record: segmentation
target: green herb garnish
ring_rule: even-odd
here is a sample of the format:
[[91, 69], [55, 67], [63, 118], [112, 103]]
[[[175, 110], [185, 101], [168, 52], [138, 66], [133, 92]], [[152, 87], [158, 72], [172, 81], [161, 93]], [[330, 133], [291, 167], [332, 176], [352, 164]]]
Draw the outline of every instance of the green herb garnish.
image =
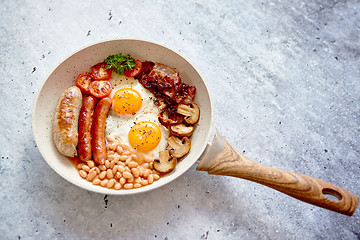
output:
[[132, 70], [135, 66], [136, 65], [135, 61], [129, 54], [125, 56], [122, 55], [122, 53], [117, 53], [119, 54], [108, 56], [104, 61], [106, 64], [106, 68], [108, 69], [112, 68], [113, 70], [114, 71], [119, 74], [122, 75], [125, 70]]

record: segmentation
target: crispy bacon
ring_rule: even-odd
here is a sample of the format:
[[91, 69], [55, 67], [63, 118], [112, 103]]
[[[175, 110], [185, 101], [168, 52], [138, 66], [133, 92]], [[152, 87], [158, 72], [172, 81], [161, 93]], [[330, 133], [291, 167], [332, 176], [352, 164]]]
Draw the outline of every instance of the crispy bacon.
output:
[[182, 82], [178, 72], [177, 72], [172, 68], [163, 64], [146, 61], [143, 65], [141, 73], [136, 77], [143, 86], [147, 89], [151, 91], [158, 100], [155, 103], [160, 105], [160, 100], [162, 105], [161, 105], [159, 117], [161, 121], [164, 125], [168, 127], [175, 123], [179, 123], [183, 121], [183, 116], [177, 113], [177, 108], [178, 104], [187, 104], [191, 103], [195, 96], [196, 91], [196, 87], [188, 85]]

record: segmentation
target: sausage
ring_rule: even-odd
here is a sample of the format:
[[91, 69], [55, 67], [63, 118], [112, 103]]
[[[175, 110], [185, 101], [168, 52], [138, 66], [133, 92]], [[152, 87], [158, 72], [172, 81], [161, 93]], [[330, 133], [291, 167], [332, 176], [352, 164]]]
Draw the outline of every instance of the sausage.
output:
[[110, 109], [111, 103], [111, 98], [107, 97], [100, 100], [95, 109], [93, 123], [92, 121], [91, 132], [91, 139], [93, 158], [96, 163], [100, 164], [104, 164], [106, 159], [107, 159], [107, 154], [105, 136], [105, 124], [108, 113]]
[[57, 103], [53, 121], [53, 134], [54, 142], [57, 148], [60, 153], [66, 156], [71, 157], [77, 156], [78, 134], [78, 122], [79, 114], [82, 103], [82, 94], [79, 88], [75, 86], [73, 86], [64, 91], [64, 93], [60, 97]]
[[91, 141], [91, 125], [93, 113], [97, 102], [98, 102], [98, 99], [91, 95], [90, 95], [84, 99], [80, 112], [79, 118], [78, 149], [78, 154], [81, 161], [85, 162], [89, 160], [91, 160], [92, 156]]

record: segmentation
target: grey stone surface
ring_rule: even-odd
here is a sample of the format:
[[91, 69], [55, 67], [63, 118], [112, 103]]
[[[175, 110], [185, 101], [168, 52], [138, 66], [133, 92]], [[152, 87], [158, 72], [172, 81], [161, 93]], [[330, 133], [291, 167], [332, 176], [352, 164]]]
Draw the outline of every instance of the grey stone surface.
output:
[[194, 166], [176, 181], [149, 193], [129, 197], [106, 196], [82, 190], [61, 178], [47, 165], [36, 147], [31, 128], [31, 110], [35, 95], [41, 84], [53, 68], [62, 60], [78, 49], [101, 40], [116, 38], [139, 38], [161, 43], [179, 52], [198, 68], [208, 83], [214, 102], [215, 128], [236, 148], [252, 159], [267, 165], [316, 177], [340, 186], [359, 196], [360, 156], [359, 138], [360, 108], [360, 4], [358, 0], [340, 1], [323, 0], [309, 1], [145, 1], [1, 1], [0, 40], [0, 109], [1, 116], [0, 133], [0, 227], [1, 239], [360, 239], [360, 213], [358, 208], [352, 218], [301, 202], [268, 188], [248, 181], [196, 172]]

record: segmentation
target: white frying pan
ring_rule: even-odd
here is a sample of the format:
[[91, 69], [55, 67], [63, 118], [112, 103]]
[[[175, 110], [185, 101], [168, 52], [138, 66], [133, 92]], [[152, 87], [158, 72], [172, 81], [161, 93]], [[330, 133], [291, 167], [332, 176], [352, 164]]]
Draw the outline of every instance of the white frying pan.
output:
[[[259, 164], [245, 157], [230, 146], [220, 135], [216, 134], [212, 144], [208, 144], [211, 132], [213, 117], [211, 98], [206, 84], [196, 69], [185, 59], [175, 52], [161, 45], [146, 41], [129, 39], [117, 39], [98, 43], [84, 48], [71, 55], [58, 65], [44, 82], [38, 93], [33, 106], [32, 119], [33, 132], [35, 140], [42, 155], [47, 162], [57, 173], [70, 182], [82, 188], [103, 194], [124, 195], [146, 192], [162, 186], [177, 178], [186, 171], [200, 158], [200, 162], [196, 170], [206, 171], [210, 174], [233, 176], [253, 181], [270, 187], [303, 201], [351, 216], [357, 207], [358, 199], [355, 195], [329, 183], [304, 175], [279, 170]], [[149, 186], [137, 189], [125, 190], [115, 190], [96, 186], [80, 177], [77, 171], [69, 160], [58, 152], [52, 140], [52, 120], [57, 100], [64, 90], [73, 85], [78, 74], [89, 70], [91, 66], [104, 60], [108, 56], [119, 52], [129, 54], [136, 59], [163, 63], [174, 68], [178, 71], [183, 82], [196, 86], [197, 92], [195, 100], [201, 111], [201, 116], [191, 139], [192, 146], [190, 152], [179, 162], [174, 170]], [[331, 200], [325, 197], [329, 194], [336, 197], [338, 201]]]

